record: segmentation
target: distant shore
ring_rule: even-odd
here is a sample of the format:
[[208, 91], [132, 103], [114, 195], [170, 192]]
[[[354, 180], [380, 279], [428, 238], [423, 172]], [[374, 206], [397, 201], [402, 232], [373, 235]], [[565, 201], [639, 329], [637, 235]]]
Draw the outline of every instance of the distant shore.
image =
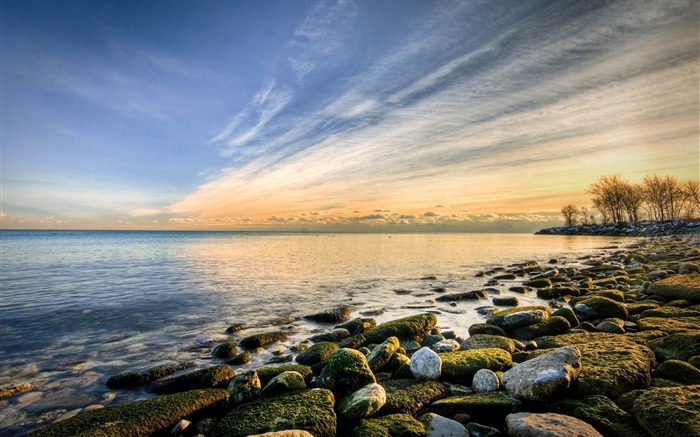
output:
[[700, 234], [700, 220], [676, 220], [663, 222], [655, 221], [642, 221], [635, 223], [599, 224], [588, 224], [547, 228], [537, 231], [535, 235], [566, 235], [621, 236], [639, 237], [673, 235], [677, 235]]

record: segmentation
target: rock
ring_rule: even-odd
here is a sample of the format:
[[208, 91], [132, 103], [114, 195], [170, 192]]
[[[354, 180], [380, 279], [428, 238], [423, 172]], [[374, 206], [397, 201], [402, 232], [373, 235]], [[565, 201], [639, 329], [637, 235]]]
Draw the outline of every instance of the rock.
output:
[[119, 373], [109, 378], [106, 383], [107, 387], [115, 389], [120, 388], [129, 388], [144, 385], [174, 373], [194, 366], [195, 362], [183, 362], [181, 363], [168, 363], [150, 367], [144, 370], [136, 371], [128, 371]]
[[437, 323], [437, 319], [435, 315], [430, 313], [423, 313], [384, 323], [363, 333], [368, 342], [378, 344], [393, 336], [401, 340], [410, 339], [418, 336], [422, 336], [426, 333], [430, 332]]
[[276, 376], [265, 385], [261, 392], [261, 396], [267, 396], [279, 394], [297, 390], [302, 390], [306, 388], [306, 384], [303, 376], [299, 373], [295, 371], [285, 371]]
[[275, 431], [290, 430], [303, 430], [309, 432], [315, 437], [334, 437], [336, 433], [336, 416], [334, 410], [334, 396], [329, 390], [321, 389], [311, 389], [309, 390], [300, 390], [274, 396], [264, 397], [238, 406], [227, 413], [215, 426], [211, 431], [210, 437], [243, 437], [251, 435]]
[[496, 296], [491, 299], [494, 306], [518, 306], [519, 304], [519, 299], [515, 296]]
[[429, 348], [423, 347], [412, 355], [410, 363], [410, 369], [415, 379], [434, 380], [439, 379], [441, 375], [442, 361], [439, 355]]
[[621, 334], [625, 333], [624, 322], [620, 319], [616, 319], [613, 318], [609, 319], [605, 319], [595, 326], [597, 331], [614, 334]]
[[222, 365], [218, 365], [171, 377], [154, 382], [148, 389], [150, 392], [161, 394], [167, 394], [197, 389], [212, 388], [226, 388], [230, 380], [234, 377], [235, 373], [228, 366]]
[[286, 340], [287, 336], [284, 332], [266, 332], [252, 335], [244, 338], [239, 343], [241, 347], [248, 349], [255, 349], [278, 341], [282, 341]]
[[640, 318], [653, 317], [671, 318], [692, 317], [696, 317], [700, 316], [700, 311], [689, 310], [687, 309], [670, 306], [666, 306], [662, 307], [654, 308], [646, 310], [641, 313]]
[[490, 348], [500, 348], [512, 354], [515, 350], [515, 344], [513, 340], [504, 336], [484, 334], [476, 334], [471, 336], [460, 345], [460, 349], [464, 350]]
[[366, 358], [370, 368], [373, 372], [377, 371], [382, 367], [389, 362], [390, 358], [396, 353], [400, 346], [398, 338], [394, 337], [390, 337], [374, 348]]
[[247, 437], [315, 437], [307, 431], [301, 430], [284, 430], [282, 431], [277, 431], [269, 432], [261, 434], [256, 434], [250, 435]]
[[487, 320], [487, 323], [498, 326], [506, 330], [508, 330], [541, 322], [547, 319], [551, 313], [551, 309], [543, 306], [526, 306], [494, 311]]
[[524, 294], [528, 292], [532, 291], [532, 288], [524, 286], [512, 286], [514, 287], [509, 287], [509, 289], [507, 290], [514, 292]]
[[644, 392], [634, 401], [633, 414], [643, 429], [653, 436], [676, 437], [700, 436], [700, 385], [689, 386], [651, 389]]
[[501, 426], [506, 416], [519, 410], [522, 405], [520, 401], [512, 397], [501, 391], [497, 392], [480, 393], [463, 396], [455, 396], [446, 398], [433, 402], [428, 409], [431, 412], [447, 417], [454, 417], [455, 414], [462, 413], [467, 413], [473, 420], [483, 424], [497, 427]]
[[425, 424], [426, 437], [469, 437], [469, 433], [465, 427], [460, 423], [458, 422], [433, 413], [429, 413], [421, 417], [421, 421]]
[[494, 325], [483, 323], [477, 323], [470, 326], [468, 330], [469, 335], [472, 336], [479, 334], [496, 335], [506, 337], [506, 333], [504, 329]]
[[19, 384], [1, 388], [0, 391], [0, 399], [2, 399], [31, 390], [32, 385], [28, 383], [22, 383], [24, 384]]
[[165, 433], [169, 432], [183, 417], [198, 416], [224, 409], [228, 399], [228, 391], [221, 389], [202, 389], [172, 394], [84, 412], [73, 417], [50, 425], [40, 429], [31, 435], [38, 437], [75, 436], [149, 436], [158, 432]]
[[362, 334], [358, 334], [342, 340], [337, 343], [337, 344], [340, 349], [345, 348], [356, 349], [360, 347], [367, 342], [366, 338]]
[[658, 365], [653, 374], [654, 378], [664, 378], [680, 382], [686, 385], [700, 384], [700, 370], [685, 361], [671, 359]]
[[255, 369], [258, 376], [263, 387], [269, 383], [274, 378], [283, 372], [288, 371], [293, 371], [297, 372], [303, 376], [307, 385], [311, 382], [313, 374], [311, 367], [302, 365], [287, 364], [289, 365], [271, 366], [262, 367]]
[[360, 425], [354, 428], [349, 436], [353, 437], [425, 437], [425, 428], [423, 424], [409, 415], [403, 414], [394, 414], [377, 418], [367, 419], [363, 420]]
[[482, 298], [486, 298], [489, 294], [483, 290], [476, 290], [474, 291], [465, 292], [459, 293], [454, 293], [437, 297], [435, 300], [437, 302], [449, 302], [463, 300], [478, 300]]
[[191, 425], [192, 425], [192, 422], [184, 419], [182, 419], [174, 426], [170, 433], [173, 435], [179, 435], [187, 428]]
[[573, 306], [574, 311], [576, 315], [585, 319], [619, 318], [625, 320], [628, 316], [627, 310], [624, 304], [602, 296], [594, 296], [580, 301]]
[[637, 320], [637, 326], [642, 330], [658, 330], [666, 332], [670, 334], [685, 332], [700, 331], [700, 317], [683, 317], [679, 319], [674, 319], [662, 317], [647, 317]]
[[231, 365], [242, 365], [248, 363], [251, 359], [252, 355], [250, 351], [245, 351], [239, 353], [228, 360], [224, 362], [226, 363], [224, 364]]
[[395, 379], [382, 382], [381, 384], [385, 391], [387, 400], [385, 406], [380, 410], [380, 414], [392, 414], [403, 413], [411, 415], [415, 414], [434, 401], [445, 397], [449, 394], [449, 390], [447, 386], [437, 381], [431, 380]]
[[539, 348], [556, 348], [569, 345], [576, 346], [581, 353], [582, 368], [577, 379], [571, 388], [572, 395], [579, 397], [598, 394], [613, 398], [635, 389], [648, 387], [651, 381], [650, 371], [655, 359], [653, 352], [647, 347], [636, 343], [626, 336], [614, 334], [584, 332], [580, 333], [538, 338], [536, 342]]
[[473, 349], [450, 352], [439, 354], [442, 361], [441, 379], [450, 382], [471, 384], [474, 374], [479, 370], [485, 368], [494, 371], [504, 371], [512, 365], [512, 356], [506, 351], [499, 348], [485, 348], [483, 349]]
[[433, 344], [446, 339], [445, 337], [440, 334], [432, 334], [426, 336], [421, 343], [422, 348], [423, 347], [429, 347], [433, 345]]
[[574, 417], [561, 414], [551, 413], [515, 413], [506, 417], [506, 425], [509, 437], [604, 437], [590, 425], [585, 422]]
[[430, 346], [431, 349], [438, 353], [443, 352], [449, 352], [454, 351], [460, 349], [460, 344], [456, 340], [452, 339], [446, 339], [435, 343]]
[[639, 427], [631, 414], [626, 412], [616, 405], [616, 403], [604, 396], [598, 395], [594, 395], [578, 399], [564, 399], [557, 402], [552, 406], [550, 412], [564, 414], [575, 417], [591, 425], [604, 436], [617, 437], [624, 437], [641, 436], [645, 434]]
[[309, 338], [310, 341], [315, 343], [329, 341], [337, 341], [348, 338], [352, 335], [349, 330], [344, 328], [336, 328], [330, 331], [320, 334], [315, 335]]
[[237, 405], [254, 399], [258, 397], [260, 393], [262, 385], [257, 373], [254, 371], [249, 371], [235, 376], [230, 382], [227, 388], [230, 398], [229, 402], [233, 405]]
[[361, 352], [351, 349], [340, 349], [329, 357], [317, 381], [317, 386], [331, 390], [339, 399], [369, 384], [375, 383], [376, 379], [370, 368], [366, 358]]
[[348, 321], [350, 318], [351, 311], [349, 307], [340, 307], [326, 310], [322, 312], [306, 315], [302, 317], [305, 319], [323, 323], [342, 323]]
[[387, 399], [384, 388], [380, 384], [373, 383], [362, 388], [340, 400], [337, 407], [338, 412], [340, 416], [349, 421], [353, 421], [371, 416], [386, 404]]
[[700, 264], [691, 262], [684, 262], [680, 264], [678, 268], [678, 272], [681, 274], [696, 273], [700, 273]]
[[651, 301], [642, 301], [638, 302], [630, 303], [627, 305], [628, 315], [635, 315], [640, 314], [647, 310], [660, 307], [659, 303]]
[[315, 344], [308, 349], [300, 353], [296, 358], [296, 362], [303, 365], [313, 366], [314, 365], [321, 362], [325, 362], [331, 355], [339, 349], [337, 344], [329, 342], [321, 342]]
[[564, 346], [527, 361], [514, 367], [503, 374], [501, 381], [508, 392], [518, 398], [533, 401], [547, 401], [565, 392], [576, 379], [581, 369], [581, 352], [574, 346]]
[[225, 342], [215, 346], [212, 351], [212, 355], [218, 358], [225, 359], [230, 358], [237, 354], [238, 350], [236, 346], [231, 342]]
[[692, 274], [675, 275], [657, 281], [652, 283], [649, 288], [649, 294], [660, 296], [669, 299], [686, 299], [696, 303], [700, 301], [700, 273], [690, 273]]
[[237, 323], [231, 325], [224, 331], [227, 333], [233, 333], [241, 331], [244, 329], [245, 329], [243, 324]]
[[335, 326], [336, 329], [347, 329], [351, 335], [356, 335], [360, 334], [366, 330], [376, 327], [376, 320], [372, 318], [356, 318], [349, 321]]
[[500, 387], [500, 382], [498, 376], [492, 371], [488, 369], [480, 369], [474, 375], [471, 388], [476, 393], [480, 393], [497, 391]]
[[545, 321], [517, 328], [512, 329], [508, 331], [510, 336], [524, 341], [531, 340], [541, 336], [562, 334], [567, 332], [571, 327], [567, 319], [559, 316], [552, 316]]
[[474, 422], [466, 423], [466, 428], [469, 432], [470, 437], [502, 437], [503, 435], [498, 429], [479, 424]]
[[687, 360], [688, 364], [690, 364], [695, 367], [695, 368], [700, 369], [700, 355], [696, 355], [691, 357]]
[[281, 354], [283, 355], [278, 355], [271, 358], [264, 362], [267, 364], [272, 364], [287, 363], [293, 361], [294, 357], [292, 354]]
[[534, 279], [526, 281], [523, 282], [523, 286], [527, 287], [538, 288], [538, 289], [550, 287], [552, 286], [552, 281], [548, 278], [541, 278], [537, 279]]

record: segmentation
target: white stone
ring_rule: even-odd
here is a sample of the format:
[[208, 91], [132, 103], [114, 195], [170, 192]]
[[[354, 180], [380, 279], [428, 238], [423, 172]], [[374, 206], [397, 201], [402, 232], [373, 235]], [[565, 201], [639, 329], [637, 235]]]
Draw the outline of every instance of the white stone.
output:
[[435, 380], [439, 379], [441, 374], [442, 360], [434, 351], [427, 347], [423, 347], [414, 353], [411, 358], [410, 369], [415, 379], [431, 380]]
[[175, 435], [179, 435], [188, 427], [193, 423], [185, 419], [182, 419], [175, 425], [171, 431], [171, 434]]
[[439, 352], [450, 352], [460, 349], [460, 344], [456, 340], [452, 339], [445, 339], [447, 340], [442, 340], [435, 343], [430, 346], [434, 351]]
[[477, 371], [473, 378], [472, 387], [473, 391], [477, 393], [490, 392], [497, 391], [500, 386], [500, 382], [498, 377], [493, 371], [484, 368]]
[[454, 420], [432, 413], [428, 413], [430, 420], [426, 427], [426, 437], [469, 437], [469, 433], [465, 427], [460, 423]]

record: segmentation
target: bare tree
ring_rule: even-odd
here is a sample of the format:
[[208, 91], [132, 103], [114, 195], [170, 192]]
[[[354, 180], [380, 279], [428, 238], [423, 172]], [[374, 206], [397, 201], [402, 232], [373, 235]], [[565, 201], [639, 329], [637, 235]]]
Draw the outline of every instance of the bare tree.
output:
[[696, 179], [690, 179], [682, 182], [682, 188], [685, 199], [686, 218], [693, 219], [700, 216], [700, 181]]
[[592, 200], [594, 207], [600, 211], [603, 216], [603, 222], [606, 223], [610, 220], [616, 223], [625, 221], [625, 217], [630, 221], [636, 221], [638, 218], [638, 211], [641, 204], [641, 197], [638, 193], [639, 189], [624, 179], [620, 174], [609, 176], [602, 176], [597, 182], [593, 183], [588, 191], [588, 193], [593, 195]]
[[561, 212], [564, 217], [566, 226], [571, 226], [576, 224], [578, 220], [579, 210], [574, 204], [569, 204], [561, 208]]

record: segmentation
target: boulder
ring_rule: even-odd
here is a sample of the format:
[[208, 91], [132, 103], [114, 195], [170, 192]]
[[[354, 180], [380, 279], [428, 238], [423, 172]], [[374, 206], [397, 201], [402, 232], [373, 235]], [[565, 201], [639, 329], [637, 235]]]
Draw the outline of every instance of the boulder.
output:
[[469, 415], [473, 421], [487, 425], [500, 427], [503, 421], [506, 416], [519, 410], [522, 405], [520, 401], [513, 397], [501, 391], [497, 392], [480, 393], [463, 396], [455, 396], [446, 398], [433, 402], [428, 409], [431, 412], [447, 417], [453, 417], [457, 414], [461, 413], [465, 413]]
[[225, 409], [229, 395], [227, 391], [222, 389], [204, 389], [189, 391], [113, 406], [87, 411], [65, 420], [57, 422], [36, 431], [31, 435], [39, 437], [72, 436], [126, 436], [145, 437], [159, 432], [167, 433], [182, 419], [186, 417], [202, 417], [213, 412]]
[[653, 374], [653, 378], [663, 378], [679, 382], [686, 385], [700, 384], [700, 370], [685, 361], [670, 359], [658, 365]]
[[574, 417], [555, 413], [529, 413], [525, 412], [512, 414], [506, 417], [506, 426], [509, 437], [603, 437], [597, 430], [587, 423]]
[[387, 398], [384, 388], [380, 384], [373, 383], [362, 388], [340, 400], [337, 406], [338, 415], [346, 420], [353, 421], [371, 416], [386, 404]]
[[306, 315], [302, 317], [305, 319], [323, 323], [342, 323], [348, 321], [350, 318], [351, 311], [349, 307], [341, 307], [330, 309], [317, 313]]
[[503, 374], [501, 381], [508, 392], [518, 398], [533, 401], [547, 401], [565, 392], [576, 379], [581, 369], [581, 352], [574, 346], [564, 346], [527, 361], [514, 367]]
[[293, 371], [297, 372], [303, 376], [307, 385], [311, 382], [313, 374], [311, 367], [304, 365], [286, 364], [288, 365], [270, 366], [262, 367], [255, 369], [258, 376], [263, 387], [273, 378], [286, 371]]
[[251, 352], [247, 351], [243, 351], [234, 356], [226, 361], [225, 360], [225, 364], [230, 365], [242, 365], [248, 363], [252, 357], [252, 356]]
[[287, 336], [284, 332], [275, 332], [268, 332], [251, 335], [244, 338], [239, 342], [240, 346], [246, 349], [255, 349], [278, 341], [282, 341], [286, 340]]
[[649, 288], [648, 293], [670, 299], [686, 299], [700, 304], [700, 273], [691, 273], [693, 274], [674, 275], [657, 281], [652, 283]]
[[396, 352], [400, 346], [398, 338], [391, 336], [382, 343], [376, 346], [367, 357], [367, 361], [372, 371], [377, 371], [382, 367], [388, 363], [391, 358]]
[[601, 332], [615, 334], [621, 334], [625, 333], [624, 325], [624, 321], [620, 319], [612, 318], [603, 320], [595, 326], [596, 330]]
[[484, 425], [479, 424], [474, 422], [470, 422], [466, 424], [466, 428], [469, 432], [470, 437], [503, 437], [503, 434], [498, 429]]
[[454, 293], [441, 296], [437, 297], [434, 301], [441, 302], [447, 302], [463, 300], [478, 300], [486, 297], [489, 295], [483, 290], [477, 290], [473, 291], [458, 293]]
[[471, 388], [476, 393], [492, 392], [497, 391], [500, 387], [500, 381], [498, 375], [492, 371], [488, 369], [480, 369], [474, 375]]
[[557, 316], [565, 318], [569, 323], [571, 327], [577, 326], [580, 322], [578, 318], [575, 314], [573, 310], [569, 308], [559, 308], [552, 313], [552, 316]]
[[630, 303], [627, 305], [628, 315], [635, 315], [640, 314], [648, 310], [661, 307], [659, 303], [651, 301], [642, 301], [638, 302]]
[[640, 315], [640, 318], [653, 317], [673, 318], [692, 317], [696, 317], [700, 316], [700, 311], [696, 311], [677, 307], [673, 306], [664, 306], [662, 307], [654, 308], [643, 311]]
[[351, 334], [348, 329], [342, 328], [335, 328], [333, 330], [315, 335], [309, 338], [309, 341], [316, 343], [320, 342], [331, 341], [331, 342], [345, 339], [351, 336]]
[[545, 321], [509, 330], [508, 332], [511, 337], [524, 341], [531, 340], [541, 336], [562, 334], [567, 332], [571, 327], [571, 326], [566, 318], [558, 316], [552, 316]]
[[514, 307], [519, 305], [519, 301], [518, 297], [514, 296], [496, 296], [492, 298], [493, 305], [498, 306], [512, 306]]
[[591, 425], [604, 436], [615, 437], [628, 437], [643, 436], [644, 432], [640, 428], [631, 414], [623, 410], [614, 402], [605, 396], [598, 395], [594, 395], [578, 399], [563, 399], [552, 405], [550, 412], [563, 414], [575, 417]]
[[685, 332], [700, 331], [700, 316], [694, 317], [684, 317], [677, 319], [662, 317], [650, 317], [642, 318], [637, 321], [637, 325], [640, 330], [658, 330], [666, 332], [670, 334]]
[[432, 330], [437, 323], [437, 319], [435, 315], [430, 313], [422, 313], [384, 323], [364, 332], [363, 335], [369, 343], [374, 343], [378, 344], [393, 336], [400, 340], [411, 339], [417, 337], [421, 337]]
[[254, 371], [249, 371], [235, 376], [230, 382], [226, 390], [230, 393], [230, 398], [229, 402], [233, 405], [240, 404], [249, 401], [258, 397], [262, 387], [258, 374]]
[[442, 360], [438, 354], [431, 349], [426, 347], [423, 347], [412, 355], [410, 363], [410, 369], [414, 378], [421, 380], [436, 380], [440, 378], [442, 366]]
[[370, 368], [366, 358], [361, 352], [351, 349], [340, 349], [329, 357], [317, 381], [317, 386], [331, 390], [339, 399], [369, 384], [375, 383], [376, 379]]
[[386, 403], [380, 411], [380, 414], [392, 414], [403, 413], [411, 415], [415, 414], [434, 401], [445, 397], [449, 394], [449, 390], [447, 386], [437, 381], [427, 380], [423, 381], [408, 379], [395, 379], [381, 382], [386, 394]]
[[574, 311], [578, 317], [585, 319], [619, 318], [625, 320], [628, 316], [627, 310], [624, 304], [603, 296], [594, 296], [577, 302], [573, 307]]
[[156, 381], [148, 388], [150, 392], [161, 394], [168, 394], [196, 389], [215, 388], [226, 388], [229, 382], [236, 374], [227, 365], [217, 365], [174, 376]]
[[507, 331], [508, 330], [541, 322], [547, 319], [551, 313], [551, 309], [543, 306], [527, 306], [523, 307], [518, 307], [501, 310], [497, 310], [491, 313], [486, 323], [498, 326]]
[[258, 399], [238, 406], [231, 410], [215, 425], [210, 434], [213, 437], [241, 437], [275, 431], [290, 430], [302, 430], [307, 431], [316, 437], [334, 437], [336, 433], [336, 415], [334, 411], [334, 395], [327, 389], [311, 389], [309, 390], [300, 390], [274, 396], [262, 397]]
[[129, 388], [144, 385], [174, 373], [194, 366], [195, 362], [184, 362], [180, 363], [168, 363], [150, 367], [143, 370], [134, 370], [119, 373], [109, 378], [106, 383], [107, 387], [114, 389], [121, 388]]
[[633, 414], [643, 429], [653, 436], [674, 437], [700, 436], [700, 385], [663, 388], [656, 388], [645, 391], [634, 401]]
[[425, 437], [425, 428], [423, 424], [409, 415], [403, 414], [394, 414], [391, 415], [363, 420], [360, 425], [354, 428], [350, 434], [351, 437]]
[[460, 344], [456, 340], [452, 339], [446, 339], [435, 343], [430, 346], [431, 349], [438, 353], [443, 352], [449, 352], [454, 351], [460, 349]]
[[312, 366], [318, 363], [326, 361], [333, 353], [339, 349], [338, 345], [334, 343], [324, 341], [313, 345], [296, 356], [296, 362], [302, 365]]
[[495, 335], [506, 337], [506, 333], [504, 329], [497, 326], [485, 323], [479, 323], [475, 324], [472, 324], [468, 329], [469, 336], [473, 336], [478, 334]]
[[372, 318], [356, 318], [341, 324], [335, 326], [336, 329], [345, 329], [349, 331], [351, 335], [356, 335], [360, 334], [366, 330], [370, 329], [376, 326], [376, 320]]
[[238, 350], [234, 343], [230, 342], [225, 342], [219, 344], [214, 347], [212, 351], [212, 355], [218, 358], [225, 359], [231, 358], [238, 353]]
[[513, 340], [504, 336], [484, 334], [476, 334], [471, 336], [460, 344], [460, 349], [464, 350], [490, 348], [500, 348], [512, 354], [515, 350], [515, 344]]
[[265, 385], [261, 392], [261, 396], [267, 396], [284, 393], [296, 390], [302, 390], [306, 388], [306, 384], [303, 376], [299, 373], [295, 371], [285, 371], [276, 376]]
[[470, 437], [470, 435], [466, 428], [460, 423], [454, 420], [432, 413], [428, 413], [420, 418], [425, 425], [426, 437]]
[[475, 349], [463, 350], [438, 354], [442, 361], [441, 379], [450, 382], [471, 384], [474, 374], [479, 370], [485, 368], [494, 371], [504, 371], [512, 365], [512, 359], [511, 354], [504, 350], [499, 348], [485, 348], [483, 349]]
[[284, 430], [282, 431], [276, 431], [260, 434], [254, 434], [247, 437], [315, 437], [307, 431], [301, 430]]

